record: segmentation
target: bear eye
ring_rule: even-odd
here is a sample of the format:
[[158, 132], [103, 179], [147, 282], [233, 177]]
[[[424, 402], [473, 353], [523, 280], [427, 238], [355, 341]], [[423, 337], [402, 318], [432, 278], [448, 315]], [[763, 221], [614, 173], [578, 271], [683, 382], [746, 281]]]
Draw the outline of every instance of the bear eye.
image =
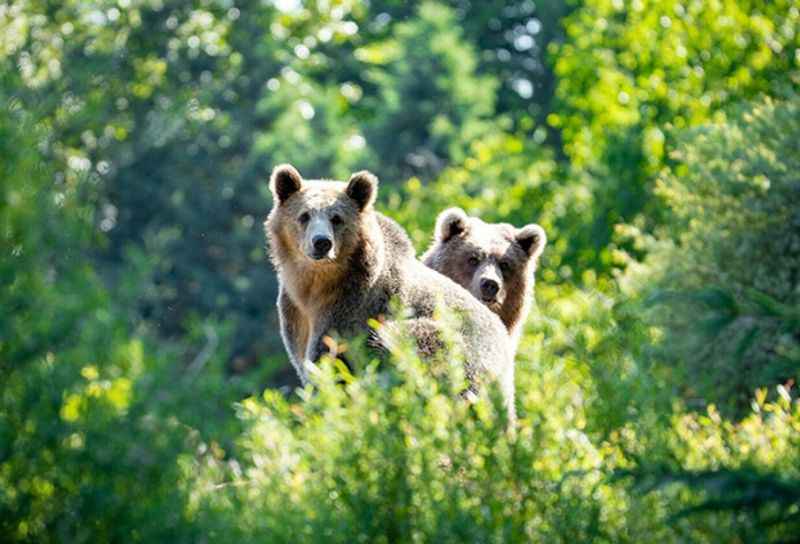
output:
[[298, 221], [302, 224], [307, 224], [310, 219], [310, 215], [308, 212], [304, 212], [298, 217]]
[[479, 265], [480, 261], [480, 260], [477, 256], [473, 255], [469, 257], [468, 262], [471, 266], [475, 267]]
[[343, 221], [341, 216], [337, 214], [334, 214], [331, 218], [331, 223], [336, 226], [336, 225], [340, 225]]

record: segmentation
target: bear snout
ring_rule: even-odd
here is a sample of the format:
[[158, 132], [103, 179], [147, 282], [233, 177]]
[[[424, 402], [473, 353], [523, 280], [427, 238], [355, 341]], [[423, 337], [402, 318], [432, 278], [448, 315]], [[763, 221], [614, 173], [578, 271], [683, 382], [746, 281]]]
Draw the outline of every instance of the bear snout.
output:
[[480, 279], [480, 289], [482, 298], [492, 300], [495, 298], [500, 288], [499, 284], [495, 280], [487, 278]]
[[312, 243], [312, 256], [316, 261], [327, 257], [333, 245], [332, 241], [329, 237], [322, 235], [313, 236]]

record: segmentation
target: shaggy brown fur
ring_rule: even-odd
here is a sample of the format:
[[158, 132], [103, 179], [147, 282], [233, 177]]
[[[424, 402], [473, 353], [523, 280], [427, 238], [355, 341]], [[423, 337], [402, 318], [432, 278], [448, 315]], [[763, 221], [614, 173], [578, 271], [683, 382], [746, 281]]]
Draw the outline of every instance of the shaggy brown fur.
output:
[[519, 229], [504, 223], [488, 224], [475, 217], [468, 217], [464, 211], [458, 208], [452, 208], [442, 212], [438, 217], [433, 243], [421, 259], [426, 265], [449, 277], [468, 290], [501, 318], [511, 337], [514, 351], [517, 347], [522, 327], [531, 307], [537, 262], [546, 244], [546, 236], [541, 226], [530, 224]]
[[[441, 338], [435, 318], [438, 303], [461, 317], [456, 339], [465, 356], [465, 373], [474, 391], [485, 377], [498, 378], [505, 397], [510, 418], [514, 417], [514, 369], [510, 343], [502, 322], [459, 285], [425, 266], [417, 260], [408, 237], [399, 225], [374, 210], [373, 205], [377, 190], [378, 179], [367, 171], [354, 174], [348, 182], [304, 180], [293, 166], [283, 165], [274, 170], [270, 182], [275, 204], [265, 224], [273, 263], [278, 273], [280, 286], [278, 302], [282, 336], [288, 353], [302, 381], [306, 383], [319, 357], [326, 351], [325, 337], [335, 333], [345, 337], [362, 333], [373, 334], [366, 322], [372, 318], [385, 318], [384, 331], [404, 330], [415, 338], [423, 356], [430, 356], [441, 349]], [[411, 314], [398, 323], [389, 303], [395, 299]], [[378, 340], [387, 348], [391, 340], [378, 334]]]

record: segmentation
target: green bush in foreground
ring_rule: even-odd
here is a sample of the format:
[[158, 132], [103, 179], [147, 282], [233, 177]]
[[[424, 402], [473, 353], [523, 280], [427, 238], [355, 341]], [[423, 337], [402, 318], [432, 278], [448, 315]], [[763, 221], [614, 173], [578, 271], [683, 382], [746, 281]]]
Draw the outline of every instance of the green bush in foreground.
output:
[[767, 390], [757, 390], [749, 415], [737, 423], [723, 418], [712, 404], [705, 414], [675, 414], [670, 431], [664, 438], [666, 446], [663, 456], [653, 450], [642, 450], [634, 469], [619, 471], [619, 475], [633, 475], [638, 492], [647, 492], [655, 489], [677, 494], [669, 506], [670, 515], [665, 521], [692, 541], [704, 540], [707, 536], [709, 541], [731, 541], [733, 537], [742, 542], [792, 542], [800, 530], [800, 402], [792, 399], [786, 389], [779, 385], [775, 403], [767, 403]]
[[431, 379], [425, 366], [409, 354], [400, 354], [392, 360], [393, 368], [379, 373], [372, 369], [359, 379], [340, 386], [333, 366], [324, 366], [316, 392], [307, 391], [303, 404], [291, 404], [271, 391], [265, 394], [263, 403], [252, 399], [241, 404], [240, 415], [251, 426], [240, 441], [240, 457], [224, 466], [215, 463], [205, 466], [212, 476], [225, 478], [197, 497], [197, 520], [204, 510], [227, 509], [246, 537], [255, 541], [329, 541], [341, 542], [553, 540], [563, 538], [584, 540], [625, 527], [642, 536], [653, 530], [654, 517], [633, 515], [622, 488], [604, 483], [604, 473], [620, 459], [617, 448], [594, 445], [579, 427], [583, 415], [568, 388], [562, 396], [552, 389], [553, 383], [542, 384], [557, 395], [538, 396], [533, 390], [522, 400], [528, 413], [535, 414], [536, 424], [524, 418], [515, 438], [508, 435], [500, 401], [484, 399], [473, 406], [459, 399], [451, 389]]
[[787, 399], [771, 405], [760, 396], [750, 417], [738, 424], [725, 420], [712, 410], [705, 416], [677, 413], [659, 433], [639, 434], [632, 424], [599, 441], [585, 431], [586, 415], [579, 391], [553, 359], [526, 370], [519, 401], [523, 414], [515, 433], [507, 433], [499, 399], [492, 395], [471, 406], [456, 397], [451, 388], [432, 379], [424, 365], [409, 353], [398, 353], [389, 368], [378, 373], [373, 366], [355, 381], [340, 366], [323, 364], [315, 390], [305, 390], [302, 403], [293, 403], [268, 390], [262, 400], [248, 399], [240, 405], [239, 414], [247, 427], [232, 458], [220, 460], [211, 455], [184, 459], [186, 477], [195, 478], [188, 516], [192, 521], [216, 520], [209, 538], [280, 542], [574, 541], [639, 542], [647, 540], [713, 542], [736, 540], [769, 541], [790, 535], [792, 526], [784, 521], [765, 529], [748, 504], [732, 512], [702, 510], [712, 492], [685, 485], [679, 478], [653, 485], [653, 466], [680, 471], [714, 471], [743, 469], [795, 479], [799, 449], [800, 406]]

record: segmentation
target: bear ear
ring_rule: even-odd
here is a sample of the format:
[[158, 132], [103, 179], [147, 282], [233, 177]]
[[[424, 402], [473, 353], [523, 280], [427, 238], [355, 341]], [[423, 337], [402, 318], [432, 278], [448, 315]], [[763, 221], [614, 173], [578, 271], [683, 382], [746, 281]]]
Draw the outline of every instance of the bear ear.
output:
[[283, 164], [275, 167], [271, 175], [269, 185], [275, 199], [277, 203], [283, 203], [293, 194], [301, 189], [303, 180], [299, 172], [291, 164]]
[[437, 239], [441, 242], [446, 242], [452, 238], [466, 233], [468, 226], [468, 218], [465, 212], [460, 208], [455, 207], [447, 209], [440, 213], [437, 218], [435, 231]]
[[373, 204], [377, 196], [378, 178], [370, 172], [364, 170], [353, 174], [350, 178], [346, 189], [346, 193], [357, 205], [360, 211], [365, 209]]
[[546, 244], [546, 235], [542, 227], [536, 224], [529, 224], [518, 230], [515, 236], [517, 242], [527, 254], [529, 257], [536, 258], [541, 254]]

